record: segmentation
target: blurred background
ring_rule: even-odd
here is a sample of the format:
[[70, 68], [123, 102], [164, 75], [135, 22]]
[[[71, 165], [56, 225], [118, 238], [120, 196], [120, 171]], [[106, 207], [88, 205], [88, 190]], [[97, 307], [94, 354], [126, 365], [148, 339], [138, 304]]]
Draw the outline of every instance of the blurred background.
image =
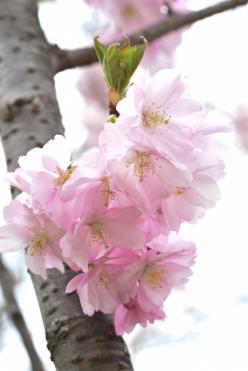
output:
[[[175, 66], [186, 75], [194, 97], [202, 102], [206, 110], [216, 110], [231, 121], [234, 132], [217, 136], [228, 148], [226, 159], [226, 177], [220, 184], [222, 197], [215, 208], [207, 211], [206, 216], [194, 225], [184, 225], [180, 233], [184, 238], [196, 242], [198, 255], [193, 274], [186, 290], [174, 291], [167, 300], [165, 306], [167, 318], [145, 328], [137, 326], [133, 332], [125, 337], [133, 358], [135, 371], [153, 370], [158, 371], [248, 371], [247, 347], [248, 341], [248, 273], [247, 265], [248, 251], [247, 221], [248, 217], [248, 60], [247, 39], [248, 35], [248, 5], [198, 22], [178, 33], [165, 42], [163, 56], [158, 55], [158, 67]], [[99, 86], [97, 80], [90, 82], [88, 77], [93, 76], [97, 79], [98, 67], [92, 67], [70, 70], [57, 74], [55, 78], [58, 98], [66, 131], [66, 135], [75, 151], [75, 156], [96, 143], [96, 135], [106, 113], [105, 98], [88, 97], [89, 86]], [[119, 36], [110, 19], [103, 10], [97, 10], [82, 0], [39, 1], [39, 16], [42, 27], [49, 42], [58, 44], [62, 48], [77, 48], [92, 44], [92, 37], [97, 34], [103, 35], [103, 40], [110, 41], [113, 34]], [[35, 345], [47, 371], [55, 370], [46, 347], [43, 327], [33, 288], [25, 267], [23, 254], [19, 253], [12, 253], [4, 256], [4, 260], [16, 278], [15, 293], [33, 337]], [[17, 332], [7, 318], [5, 305], [0, 288], [0, 364], [3, 371], [30, 370], [28, 357]], [[0, 179], [0, 196], [1, 210], [10, 200], [8, 184]], [[187, 9], [197, 10], [218, 2], [208, 0], [188, 0]], [[1, 159], [1, 178], [6, 170]], [[88, 103], [89, 99], [96, 99], [91, 108]], [[143, 66], [150, 65], [149, 56]], [[0, 158], [4, 159], [4, 155], [1, 148]], [[162, 8], [162, 14], [169, 9]]]

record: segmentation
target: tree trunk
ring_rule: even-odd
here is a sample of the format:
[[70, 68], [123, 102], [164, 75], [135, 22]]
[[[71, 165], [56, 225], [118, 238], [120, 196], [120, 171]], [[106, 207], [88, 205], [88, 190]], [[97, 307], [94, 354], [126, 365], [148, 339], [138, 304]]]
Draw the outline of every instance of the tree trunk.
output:
[[2, 260], [2, 256], [0, 256], [0, 282], [4, 299], [6, 303], [6, 312], [17, 330], [21, 338], [30, 360], [31, 365], [33, 371], [44, 371], [42, 363], [39, 357], [33, 344], [32, 339], [20, 309], [14, 293], [15, 280], [12, 274], [5, 265]]
[[[51, 47], [47, 44], [38, 22], [36, 0], [1, 0], [0, 9], [0, 125], [2, 140], [6, 155], [8, 170], [14, 170], [17, 166], [17, 161], [19, 156], [24, 154], [33, 147], [42, 146], [56, 134], [64, 132], [62, 126], [54, 89]], [[133, 370], [127, 349], [121, 337], [115, 335], [111, 317], [98, 313], [92, 317], [83, 316], [77, 294], [65, 295], [64, 290], [65, 286], [75, 273], [67, 269], [64, 275], [55, 270], [49, 270], [47, 282], [36, 276], [32, 276], [41, 311], [52, 360], [53, 360], [58, 371], [92, 370], [96, 371]]]

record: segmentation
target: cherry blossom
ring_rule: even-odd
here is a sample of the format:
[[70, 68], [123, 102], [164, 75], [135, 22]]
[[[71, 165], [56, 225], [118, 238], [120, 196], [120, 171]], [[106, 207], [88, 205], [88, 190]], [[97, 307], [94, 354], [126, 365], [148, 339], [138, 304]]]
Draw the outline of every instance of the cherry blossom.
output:
[[12, 200], [10, 205], [5, 207], [4, 212], [4, 218], [8, 224], [0, 227], [0, 251], [5, 252], [16, 251], [20, 249], [26, 249], [26, 261], [28, 266], [33, 273], [41, 275], [46, 280], [46, 268], [56, 268], [63, 273], [64, 271], [63, 260], [62, 253], [59, 246], [59, 241], [64, 232], [55, 226], [48, 217], [42, 214], [40, 215], [35, 215], [31, 209], [17, 200]]
[[77, 166], [70, 166], [71, 151], [67, 142], [63, 136], [57, 135], [54, 139], [49, 141], [43, 148], [35, 148], [29, 151], [26, 156], [20, 156], [19, 161], [20, 167], [16, 169], [14, 173], [9, 173], [8, 178], [10, 183], [31, 196], [33, 208], [50, 216], [62, 228], [71, 223], [71, 215], [73, 204], [65, 205], [60, 196], [62, 191], [72, 182], [77, 179]]
[[72, 279], [68, 284], [66, 288], [66, 292], [69, 293], [76, 290], [79, 296], [81, 305], [84, 313], [88, 315], [93, 315], [95, 311], [101, 311], [104, 313], [111, 313], [116, 309], [120, 302], [127, 302], [132, 294], [132, 287], [125, 285], [124, 288], [122, 282], [117, 281], [118, 276], [123, 272], [128, 265], [138, 259], [137, 254], [130, 249], [125, 249], [125, 253], [120, 249], [112, 249], [112, 251], [108, 251], [105, 257], [99, 259], [91, 263], [88, 272], [79, 274]]
[[165, 317], [163, 310], [163, 304], [173, 287], [176, 287], [186, 283], [191, 273], [191, 267], [194, 262], [195, 254], [195, 248], [193, 243], [181, 239], [177, 236], [172, 234], [166, 237], [162, 235], [149, 244], [150, 250], [145, 251], [138, 261], [130, 265], [122, 275], [117, 280], [126, 283], [128, 281], [133, 283], [133, 289], [136, 285], [136, 294], [126, 303], [120, 304], [115, 313], [115, 325], [117, 334], [121, 334], [124, 332], [130, 332], [138, 322], [145, 327], [148, 321], [152, 323], [156, 319], [161, 319]]
[[114, 247], [138, 249], [144, 249], [145, 236], [140, 227], [142, 222], [143, 221], [139, 218], [140, 214], [134, 207], [128, 207], [126, 208], [113, 208], [104, 212], [91, 211], [87, 211], [80, 221], [75, 223], [67, 234], [61, 239], [61, 246], [64, 256], [68, 257], [86, 272], [88, 271], [88, 265], [93, 260], [105, 254], [105, 253], [110, 247]]
[[183, 80], [181, 75], [175, 70], [160, 70], [150, 81], [148, 77], [144, 77], [128, 90], [127, 97], [118, 104], [117, 109], [120, 113], [117, 123], [131, 141], [135, 140], [154, 148], [177, 166], [181, 167], [188, 166], [193, 148], [191, 138], [191, 131], [194, 124], [199, 121], [202, 116], [202, 108], [201, 104], [190, 97], [187, 86]]
[[156, 319], [165, 319], [165, 314], [163, 310], [159, 307], [153, 306], [149, 312], [145, 311], [139, 303], [136, 298], [132, 298], [128, 303], [119, 305], [115, 312], [114, 320], [115, 328], [117, 335], [121, 335], [126, 332], [126, 333], [130, 333], [138, 322], [141, 326], [146, 327], [148, 322], [153, 323]]

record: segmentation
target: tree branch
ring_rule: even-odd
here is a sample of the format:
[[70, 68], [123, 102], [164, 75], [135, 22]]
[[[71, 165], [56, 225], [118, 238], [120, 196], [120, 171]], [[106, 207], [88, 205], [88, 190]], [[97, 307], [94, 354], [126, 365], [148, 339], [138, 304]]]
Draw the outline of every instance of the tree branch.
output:
[[[135, 34], [129, 35], [132, 44], [141, 42], [139, 39], [141, 35], [145, 37], [149, 43], [169, 33], [198, 21], [219, 13], [241, 6], [248, 4], [248, 0], [227, 0], [222, 2], [198, 11], [193, 11], [181, 14], [171, 14], [169, 18], [145, 29], [141, 30]], [[72, 50], [63, 50], [56, 46], [52, 46], [53, 62], [55, 72], [59, 72], [71, 68], [89, 65], [98, 61], [94, 48], [88, 47]]]
[[14, 294], [14, 279], [11, 273], [4, 264], [0, 255], [0, 282], [2, 289], [3, 295], [5, 299], [6, 305], [7, 310], [6, 311], [13, 323], [22, 339], [24, 345], [29, 356], [31, 363], [33, 371], [44, 371], [41, 361], [37, 353], [33, 344], [32, 339], [23, 317], [17, 301]]
[[[9, 170], [15, 170], [19, 156], [27, 153], [33, 147], [42, 146], [56, 134], [63, 133], [54, 87], [52, 63], [50, 49], [40, 28], [37, 16], [36, 0], [1, 0], [0, 31], [0, 126], [3, 144]], [[48, 273], [48, 278], [45, 282], [38, 276], [32, 276], [41, 311], [51, 356], [58, 371], [91, 371], [113, 371], [124, 369], [128, 371], [133, 371], [128, 351], [121, 337], [115, 335], [111, 317], [98, 313], [92, 317], [83, 316], [77, 294], [65, 295], [65, 286], [75, 273], [67, 269], [64, 275], [52, 268]]]

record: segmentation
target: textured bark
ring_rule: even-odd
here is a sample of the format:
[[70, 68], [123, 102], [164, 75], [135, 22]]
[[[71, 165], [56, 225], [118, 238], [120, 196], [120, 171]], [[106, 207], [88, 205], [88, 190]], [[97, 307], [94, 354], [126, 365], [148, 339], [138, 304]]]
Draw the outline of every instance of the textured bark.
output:
[[11, 273], [2, 261], [2, 257], [0, 255], [0, 282], [2, 289], [3, 294], [6, 304], [6, 311], [8, 315], [12, 321], [15, 327], [19, 333], [29, 357], [32, 367], [32, 371], [44, 371], [41, 361], [37, 353], [33, 344], [32, 339], [20, 309], [17, 301], [14, 294], [14, 287], [15, 285], [14, 278]]
[[48, 272], [48, 280], [41, 282], [38, 276], [33, 275], [33, 280], [39, 293], [38, 297], [46, 330], [46, 335], [48, 346], [56, 365], [57, 370], [62, 371], [87, 370], [103, 371], [132, 370], [129, 360], [129, 354], [127, 349], [123, 342], [122, 338], [115, 335], [112, 320], [112, 316], [103, 314], [99, 312], [92, 317], [82, 315], [82, 311], [76, 294], [64, 295], [64, 290], [68, 280], [76, 274], [67, 268], [66, 274], [62, 275], [54, 269]]
[[[227, 0], [197, 11], [192, 11], [180, 14], [178, 13], [172, 13], [169, 18], [153, 25], [134, 34], [128, 36], [132, 44], [141, 43], [140, 36], [144, 36], [148, 42], [152, 42], [157, 39], [181, 28], [214, 15], [234, 8], [248, 4], [248, 0]], [[56, 72], [62, 71], [66, 69], [88, 65], [89, 65], [98, 61], [94, 48], [89, 47], [72, 50], [62, 50], [56, 46], [54, 46], [52, 51], [53, 55], [53, 64]], [[122, 43], [124, 41], [122, 40], [116, 42]]]
[[[45, 40], [38, 22], [36, 4], [36, 0], [1, 0], [0, 7], [0, 128], [9, 170], [16, 169], [18, 157], [34, 147], [43, 145], [56, 134], [63, 133], [59, 112], [54, 89], [51, 49]], [[52, 358], [58, 371], [94, 370], [96, 371], [133, 370], [128, 352], [122, 338], [115, 336], [111, 317], [99, 313], [90, 318], [82, 315], [81, 308], [76, 294], [66, 295], [64, 291], [65, 285], [75, 273], [67, 269], [63, 276], [55, 270], [49, 270], [48, 281], [43, 281], [39, 276], [32, 276], [40, 306], [48, 343]]]
[[1, 124], [0, 128], [4, 147], [6, 151], [7, 164], [9, 170], [15, 169], [17, 165], [17, 158], [35, 146], [41, 146], [57, 133], [63, 133], [54, 89], [53, 78], [53, 73], [50, 66], [49, 49], [45, 41], [42, 33], [38, 25], [35, 11], [36, 9], [35, 1], [29, 0], [1, 0], [0, 5], [0, 119]]

